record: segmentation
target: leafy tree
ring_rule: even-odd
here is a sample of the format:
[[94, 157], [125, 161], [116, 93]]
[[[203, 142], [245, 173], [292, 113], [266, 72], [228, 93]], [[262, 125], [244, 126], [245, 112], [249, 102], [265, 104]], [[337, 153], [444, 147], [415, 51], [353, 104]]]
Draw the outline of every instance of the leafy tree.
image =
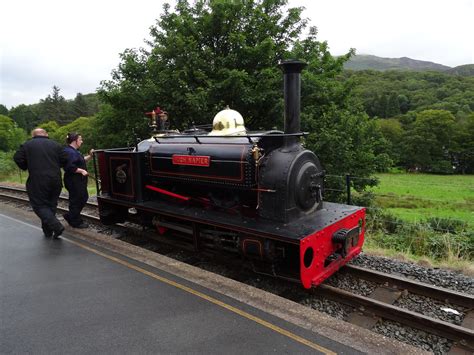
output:
[[55, 121], [49, 121], [41, 124], [41, 128], [45, 129], [48, 133], [49, 136], [52, 136], [59, 128], [59, 126], [57, 122]]
[[[331, 174], [350, 173], [360, 176], [369, 176], [375, 169], [375, 147], [382, 138], [375, 124], [363, 113], [362, 106], [351, 95], [354, 82], [342, 79], [343, 64], [354, 52], [335, 58], [329, 52], [327, 43], [317, 41], [317, 28], [310, 28], [306, 38], [302, 33], [307, 21], [301, 18], [302, 8], [286, 8], [287, 0], [228, 1], [200, 0], [191, 5], [186, 0], [179, 0], [173, 13], [166, 4], [163, 15], [151, 29], [150, 49], [127, 49], [121, 56], [121, 62], [109, 81], [103, 81], [98, 94], [106, 104], [98, 115], [98, 134], [105, 138], [101, 142], [105, 145], [123, 146], [134, 142], [136, 134], [146, 138], [148, 129], [143, 114], [158, 105], [169, 112], [173, 127], [184, 128], [192, 124], [210, 124], [215, 114], [227, 105], [242, 113], [249, 129], [283, 128], [282, 74], [277, 64], [283, 59], [296, 58], [304, 60], [309, 64], [302, 74], [302, 127], [311, 132], [306, 141], [308, 148], [315, 150], [326, 168]], [[355, 188], [362, 189], [367, 183], [361, 179]]]
[[57, 86], [53, 86], [52, 94], [48, 95], [45, 99], [40, 100], [41, 106], [41, 112], [42, 120], [54, 120], [60, 124], [64, 124], [67, 123], [69, 114], [68, 109], [67, 103], [64, 97], [60, 94], [60, 90]]
[[421, 112], [417, 115], [416, 120], [411, 126], [403, 139], [403, 143], [404, 148], [403, 155], [403, 159], [407, 167], [418, 167], [425, 171], [448, 173], [453, 173], [452, 164], [450, 161], [450, 152], [455, 146], [454, 136], [455, 128], [455, 118], [450, 112], [441, 110], [427, 110]]
[[[89, 151], [92, 148], [96, 148], [98, 143], [96, 142], [100, 141], [100, 137], [97, 136], [96, 131], [96, 117], [81, 117], [71, 122], [66, 125], [59, 127], [51, 132], [50, 132], [49, 136], [56, 141], [61, 144], [66, 144], [66, 137], [69, 132], [75, 132], [81, 134], [83, 138], [83, 144], [80, 150], [85, 153]], [[54, 122], [50, 122], [54, 127]]]
[[38, 113], [34, 109], [32, 105], [27, 105], [21, 104], [21, 105], [14, 107], [9, 111], [9, 115], [16, 123], [20, 127], [24, 129], [29, 132], [30, 131], [37, 126], [40, 121]]
[[5, 105], [1, 104], [0, 105], [0, 115], [3, 115], [8, 116], [9, 112], [9, 111]]
[[26, 139], [26, 132], [22, 129], [18, 127], [11, 118], [4, 115], [0, 115], [0, 150], [5, 152], [17, 149], [20, 144]]
[[396, 92], [392, 92], [389, 96], [388, 98], [386, 110], [386, 117], [394, 117], [400, 114], [400, 104], [398, 100], [398, 96]]
[[99, 111], [99, 105], [98, 96], [95, 94], [90, 94], [84, 95], [78, 92], [76, 96], [73, 101], [68, 101], [69, 106], [69, 110], [71, 114], [70, 119], [74, 119], [80, 117], [87, 117], [92, 116]]
[[400, 113], [405, 114], [410, 108], [410, 103], [408, 98], [406, 95], [400, 94], [402, 95], [398, 95], [398, 99], [399, 105]]
[[187, 1], [178, 1], [175, 12], [170, 12], [169, 6], [165, 6], [164, 14], [151, 31], [151, 51], [139, 50], [126, 50], [122, 55], [122, 62], [113, 75], [113, 80], [103, 83], [100, 93], [105, 102], [109, 103], [115, 110], [125, 132], [124, 137], [134, 128], [142, 134], [147, 134], [142, 113], [160, 104], [170, 113], [175, 127], [184, 128], [192, 123], [205, 124], [212, 122], [213, 116], [227, 105], [243, 113], [248, 127], [255, 128], [275, 125], [274, 117], [281, 114], [281, 74], [277, 65], [279, 60], [283, 59], [307, 22], [300, 19], [301, 8], [291, 8], [285, 15], [282, 8], [287, 2], [282, 0], [249, 1], [200, 1], [191, 6]]
[[399, 120], [393, 119], [377, 119], [376, 122], [377, 126], [385, 140], [384, 150], [379, 153], [386, 153], [392, 162], [398, 163], [400, 159], [401, 152], [400, 145], [404, 132], [401, 124]]
[[456, 143], [455, 149], [452, 150], [452, 158], [457, 172], [462, 173], [467, 173], [474, 174], [474, 114], [471, 113], [470, 115], [458, 121], [455, 128], [453, 139]]

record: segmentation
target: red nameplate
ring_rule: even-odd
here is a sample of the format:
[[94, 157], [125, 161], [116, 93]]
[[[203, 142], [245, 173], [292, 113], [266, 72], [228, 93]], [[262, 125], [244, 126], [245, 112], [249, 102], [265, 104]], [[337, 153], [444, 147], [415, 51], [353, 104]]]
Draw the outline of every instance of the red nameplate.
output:
[[204, 156], [182, 155], [173, 155], [172, 158], [172, 163], [175, 165], [183, 165], [198, 166], [209, 167], [210, 165], [210, 157], [208, 156]]

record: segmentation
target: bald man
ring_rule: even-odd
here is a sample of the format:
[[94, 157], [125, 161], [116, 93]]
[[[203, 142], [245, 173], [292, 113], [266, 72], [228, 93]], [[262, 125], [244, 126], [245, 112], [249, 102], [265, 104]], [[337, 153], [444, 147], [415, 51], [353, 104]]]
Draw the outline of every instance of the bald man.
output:
[[19, 149], [15, 154], [13, 159], [20, 169], [29, 171], [29, 175], [26, 186], [31, 206], [36, 214], [41, 220], [43, 232], [46, 237], [58, 238], [62, 234], [64, 227], [56, 217], [56, 211], [58, 199], [62, 188], [61, 174], [60, 168], [64, 166], [67, 160], [67, 156], [59, 143], [49, 139], [48, 134], [43, 128], [35, 128], [32, 132], [32, 138], [21, 145]]

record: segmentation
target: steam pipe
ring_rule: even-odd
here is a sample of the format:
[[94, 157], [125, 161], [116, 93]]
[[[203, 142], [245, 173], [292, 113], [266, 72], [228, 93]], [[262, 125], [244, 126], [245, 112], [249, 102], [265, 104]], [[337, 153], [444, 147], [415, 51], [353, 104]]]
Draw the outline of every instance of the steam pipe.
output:
[[[282, 68], [284, 75], [284, 100], [285, 104], [284, 121], [284, 133], [289, 134], [300, 133], [300, 113], [301, 91], [301, 72], [307, 65], [305, 62], [297, 60], [288, 60], [280, 63], [280, 67]], [[288, 137], [285, 137], [284, 144], [285, 148], [288, 148], [297, 143], [300, 139], [296, 136], [292, 136]]]

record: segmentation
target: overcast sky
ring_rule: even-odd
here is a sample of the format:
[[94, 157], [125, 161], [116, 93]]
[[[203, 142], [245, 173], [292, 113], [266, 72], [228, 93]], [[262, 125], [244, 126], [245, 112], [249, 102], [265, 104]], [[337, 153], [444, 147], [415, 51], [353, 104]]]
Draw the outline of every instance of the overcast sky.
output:
[[[149, 38], [149, 28], [161, 14], [163, 0], [117, 0], [112, 2], [97, 0], [83, 0], [74, 3], [62, 0], [11, 0], [1, 2], [0, 41], [0, 103], [10, 108], [15, 105], [36, 103], [51, 93], [53, 84], [58, 86], [66, 99], [73, 99], [78, 92], [85, 94], [95, 92], [101, 81], [110, 79], [110, 72], [119, 64], [119, 55], [125, 48], [136, 48], [144, 46], [144, 39]], [[474, 0], [289, 0], [290, 6], [306, 6], [303, 16], [309, 18], [311, 24], [317, 26], [319, 31], [318, 40], [328, 42], [332, 55], [344, 54], [351, 48], [355, 48], [359, 54], [371, 54], [383, 57], [397, 58], [405, 56], [414, 59], [430, 61], [453, 67], [458, 65], [474, 63]]]

